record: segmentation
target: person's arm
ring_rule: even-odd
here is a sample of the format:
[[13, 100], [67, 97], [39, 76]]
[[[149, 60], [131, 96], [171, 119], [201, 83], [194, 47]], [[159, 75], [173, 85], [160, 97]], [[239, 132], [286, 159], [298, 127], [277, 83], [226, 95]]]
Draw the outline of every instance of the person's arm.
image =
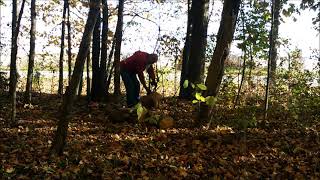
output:
[[152, 85], [156, 86], [157, 85], [155, 73], [153, 66], [151, 65], [147, 70], [148, 73], [150, 78], [152, 81], [151, 80]]
[[139, 72], [141, 73], [138, 73], [138, 75], [140, 82], [146, 90], [148, 95], [149, 94], [151, 93], [151, 90], [147, 87], [145, 79], [143, 72]]

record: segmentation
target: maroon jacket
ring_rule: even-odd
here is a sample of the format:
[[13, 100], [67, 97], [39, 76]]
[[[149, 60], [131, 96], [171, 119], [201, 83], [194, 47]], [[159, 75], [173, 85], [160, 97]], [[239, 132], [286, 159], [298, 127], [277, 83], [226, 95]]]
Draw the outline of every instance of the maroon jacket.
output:
[[[123, 70], [129, 71], [129, 72], [140, 75], [140, 76], [144, 77], [143, 72], [147, 67], [147, 57], [148, 53], [140, 51], [136, 51], [133, 55], [124, 60], [120, 62], [120, 68]], [[151, 79], [155, 80], [155, 76], [154, 69], [152, 65], [151, 64], [147, 71]]]

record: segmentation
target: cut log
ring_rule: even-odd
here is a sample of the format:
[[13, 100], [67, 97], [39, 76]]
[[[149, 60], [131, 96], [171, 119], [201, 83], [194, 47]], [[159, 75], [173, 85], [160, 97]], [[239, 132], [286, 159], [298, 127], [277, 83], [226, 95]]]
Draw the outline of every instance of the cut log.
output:
[[162, 95], [156, 92], [153, 93], [146, 96], [142, 96], [140, 99], [141, 104], [148, 109], [154, 108], [158, 108], [161, 100], [162, 99]]

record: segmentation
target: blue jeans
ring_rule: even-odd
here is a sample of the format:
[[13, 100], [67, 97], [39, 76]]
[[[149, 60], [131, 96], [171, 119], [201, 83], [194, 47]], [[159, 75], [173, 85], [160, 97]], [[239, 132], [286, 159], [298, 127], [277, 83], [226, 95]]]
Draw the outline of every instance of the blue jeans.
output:
[[121, 76], [125, 86], [126, 91], [127, 105], [128, 107], [132, 107], [138, 103], [139, 101], [140, 87], [140, 83], [137, 78], [136, 74], [123, 69], [121, 69], [120, 72]]

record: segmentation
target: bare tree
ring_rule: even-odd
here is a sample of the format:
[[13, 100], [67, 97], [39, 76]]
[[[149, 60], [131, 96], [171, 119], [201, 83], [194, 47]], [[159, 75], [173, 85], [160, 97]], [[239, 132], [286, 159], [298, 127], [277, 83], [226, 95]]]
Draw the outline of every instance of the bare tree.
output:
[[30, 36], [30, 50], [29, 54], [28, 71], [27, 78], [25, 95], [25, 99], [26, 103], [31, 103], [31, 98], [33, 74], [34, 63], [35, 53], [35, 43], [36, 35], [35, 37], [36, 31], [36, 0], [31, 0], [31, 16], [30, 21], [31, 19]]
[[92, 50], [92, 80], [91, 95], [91, 99], [94, 101], [99, 101], [99, 90], [101, 89], [100, 85], [101, 85], [99, 81], [100, 77], [99, 78], [100, 74], [100, 61], [101, 41], [101, 37], [100, 39], [101, 33], [101, 13], [99, 12], [93, 33]]
[[63, 61], [64, 57], [65, 39], [65, 33], [66, 15], [67, 7], [68, 3], [67, 0], [64, 0], [63, 14], [62, 21], [61, 41], [60, 48], [59, 68], [59, 81], [58, 90], [58, 94], [62, 95], [63, 93]]
[[188, 70], [188, 64], [190, 53], [191, 36], [192, 26], [191, 6], [191, 0], [188, 0], [188, 13], [187, 28], [186, 37], [184, 46], [183, 50], [182, 65], [180, 80], [180, 89], [179, 96], [182, 98], [187, 98], [187, 89], [183, 87], [183, 85], [184, 81], [188, 78], [186, 77]]
[[278, 34], [280, 22], [279, 17], [280, 19], [281, 0], [274, 0], [276, 1], [272, 1], [272, 8], [273, 6], [272, 15], [272, 27], [273, 27], [271, 32], [272, 34], [272, 47], [270, 43], [270, 51], [272, 51], [271, 56], [270, 72], [270, 76], [271, 84], [274, 84], [275, 82], [275, 76], [277, 64], [277, 52], [278, 42], [277, 44], [278, 38]]
[[[269, 106], [269, 98], [270, 80], [271, 82], [273, 77], [272, 66], [273, 66], [272, 64], [274, 60], [273, 58], [276, 58], [277, 50], [276, 52], [275, 45], [275, 39], [277, 36], [279, 34], [275, 34], [275, 27], [276, 29], [278, 28], [276, 24], [274, 22], [277, 15], [276, 11], [274, 10], [278, 7], [275, 6], [277, 6], [275, 1], [279, 1], [277, 0], [272, 0], [271, 13], [272, 16], [271, 21], [271, 27], [269, 35], [269, 45], [270, 43], [269, 50], [268, 64], [267, 71], [267, 82], [266, 86], [265, 95], [264, 119], [266, 119], [268, 114], [267, 114]], [[274, 37], [275, 35], [276, 37]]]
[[107, 96], [107, 90], [108, 92], [107, 85], [107, 62], [107, 57], [108, 43], [107, 45], [108, 37], [108, 9], [107, 0], [103, 0], [103, 7], [102, 32], [102, 41], [101, 52], [100, 71], [100, 83], [101, 87], [99, 91], [99, 97], [103, 99]]
[[114, 64], [114, 93], [116, 96], [121, 94], [120, 89], [120, 61], [121, 49], [122, 37], [123, 31], [122, 33], [123, 25], [123, 14], [124, 4], [124, 0], [119, 0], [118, 11], [118, 16], [115, 38], [116, 42], [115, 45]]
[[16, 123], [16, 95], [17, 77], [17, 68], [16, 64], [18, 47], [17, 42], [18, 36], [19, 34], [20, 24], [24, 8], [25, 2], [25, 0], [22, 1], [21, 8], [19, 13], [18, 20], [16, 20], [17, 1], [15, 0], [13, 2], [13, 8], [12, 21], [13, 25], [11, 26], [15, 27], [12, 29], [13, 34], [12, 35], [11, 54], [10, 73], [10, 91], [12, 111], [11, 112], [11, 121], [12, 125], [15, 125]]
[[222, 14], [222, 18], [220, 22], [220, 25], [217, 36], [217, 41], [215, 49], [212, 58], [211, 62], [208, 69], [208, 74], [206, 80], [206, 85], [208, 88], [206, 94], [212, 96], [216, 96], [218, 92], [224, 72], [224, 63], [230, 52], [230, 48], [234, 33], [236, 25], [239, 9], [240, 4], [241, 0], [224, 0], [224, 2]]
[[71, 35], [71, 30], [70, 13], [70, 7], [69, 0], [66, 0], [67, 4], [67, 23], [68, 39], [68, 83], [69, 85], [71, 80], [72, 62], [72, 52]]
[[[207, 39], [206, 41], [207, 35], [207, 27], [209, 11], [209, 0], [192, 0], [192, 7], [191, 11], [192, 17], [192, 31], [190, 49], [190, 53], [188, 63], [188, 70], [186, 74], [186, 79], [193, 83], [203, 83], [203, 78], [205, 59], [206, 49]], [[187, 98], [191, 98], [194, 90], [190, 85], [187, 89], [186, 96]]]
[[59, 120], [57, 129], [51, 149], [50, 154], [61, 154], [65, 145], [68, 127], [69, 121], [70, 112], [71, 112], [75, 96], [76, 96], [76, 91], [80, 82], [81, 74], [82, 73], [89, 49], [91, 38], [92, 40], [92, 34], [97, 18], [98, 14], [100, 10], [100, 0], [91, 0], [90, 6], [90, 10], [88, 16], [83, 35], [80, 45], [78, 54], [76, 60], [73, 73], [71, 79], [71, 84], [67, 87], [65, 96], [64, 97], [61, 109], [61, 116]]

